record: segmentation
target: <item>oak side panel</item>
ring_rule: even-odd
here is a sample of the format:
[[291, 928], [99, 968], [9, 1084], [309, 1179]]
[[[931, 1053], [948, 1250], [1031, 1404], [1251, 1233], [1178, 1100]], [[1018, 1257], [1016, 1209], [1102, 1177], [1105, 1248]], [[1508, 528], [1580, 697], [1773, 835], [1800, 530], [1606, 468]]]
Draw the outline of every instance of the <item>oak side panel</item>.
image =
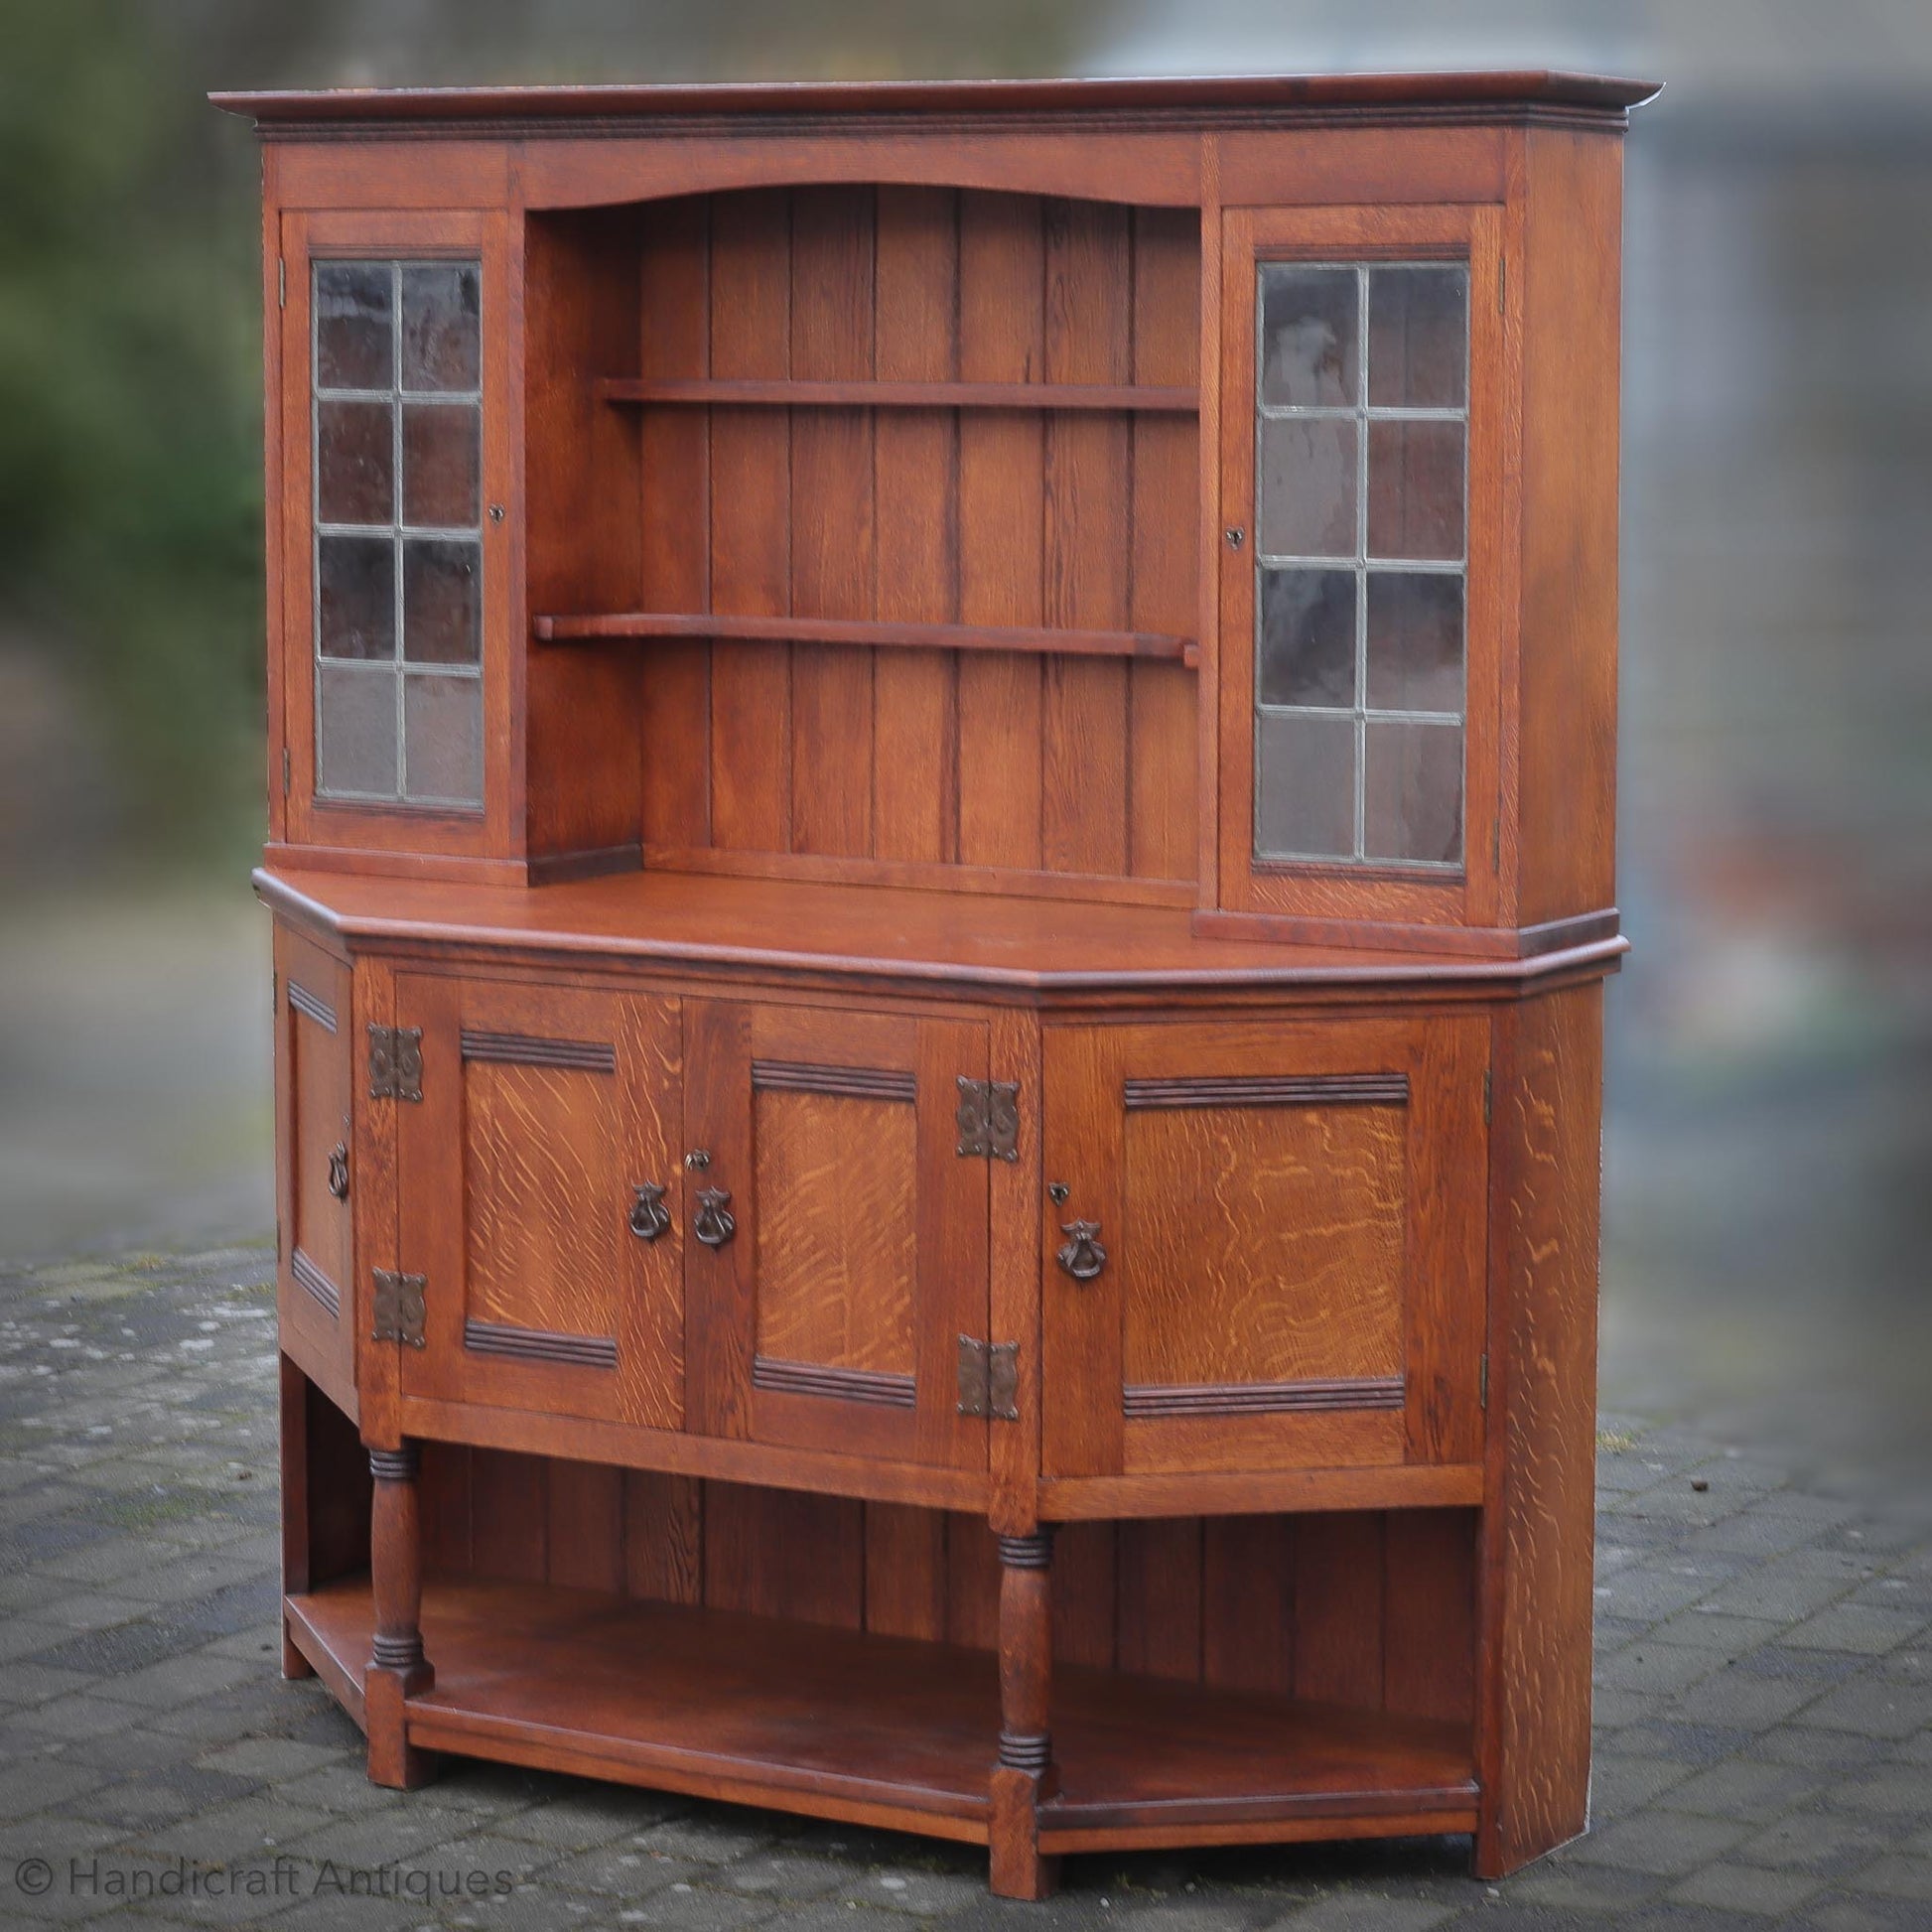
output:
[[[1196, 673], [1176, 664], [1138, 662], [1129, 667], [1129, 814], [1127, 870], [1137, 877], [1191, 880], [1197, 868]], [[1199, 422], [1189, 417], [1134, 416], [1130, 458], [1132, 500], [1130, 628], [1152, 632], [1191, 635], [1197, 620]], [[1143, 207], [1133, 211], [1133, 380], [1140, 384], [1194, 385], [1198, 380], [1200, 241], [1195, 213]]]
[[[624, 608], [641, 594], [641, 528], [633, 507], [639, 499], [639, 425], [634, 412], [612, 411], [596, 399], [591, 384], [596, 373], [632, 365], [639, 334], [636, 236], [628, 215], [600, 212], [551, 216], [526, 224], [523, 269], [525, 359], [522, 378], [525, 478], [525, 561], [528, 609], [534, 613]], [[533, 648], [519, 639], [516, 648], [528, 651], [524, 684], [526, 744], [525, 848], [533, 859], [637, 846], [640, 842], [641, 764], [636, 721], [641, 668], [634, 653], [618, 646], [584, 651]]]
[[[1041, 622], [1042, 422], [1032, 414], [991, 412], [963, 415], [959, 430], [959, 620], [968, 624], [1036, 625]], [[958, 665], [960, 863], [1036, 871], [1040, 866], [1041, 661], [1034, 655], [967, 653]], [[1042, 370], [1043, 253], [1039, 203], [1030, 198], [965, 194], [960, 205], [959, 373], [964, 380], [1035, 381]]]
[[[694, 612], [710, 610], [710, 429], [705, 411], [662, 408], [639, 413], [640, 473], [641, 611]], [[701, 846], [710, 843], [711, 646], [702, 641], [661, 643], [641, 654], [642, 837], [648, 846]], [[640, 328], [633, 360], [640, 376], [666, 378], [709, 375], [710, 294], [710, 205], [699, 197], [651, 205], [640, 215]]]
[[[784, 616], [790, 612], [790, 420], [778, 409], [725, 409], [711, 413], [711, 609], [733, 616]], [[790, 845], [791, 744], [790, 649], [783, 643], [738, 643], [715, 651], [712, 670], [711, 832], [716, 846], [760, 852], [784, 852]], [[767, 191], [713, 200], [711, 238], [710, 372], [716, 376], [784, 378], [790, 375], [790, 206], [784, 193]]]
[[[1098, 413], [1048, 412], [1044, 432], [1043, 622], [1071, 627], [1122, 628], [1128, 623], [1130, 572], [1129, 471], [1132, 453], [1130, 426], [1124, 419]], [[1127, 872], [1128, 671], [1119, 662], [1049, 656], [1042, 667], [1041, 862], [1049, 871], [1106, 874]], [[1047, 381], [1120, 383], [1133, 371], [1129, 211], [1114, 205], [1052, 201], [1044, 210], [1045, 282], [1044, 370]]]
[[1519, 863], [1518, 921], [1526, 925], [1602, 908], [1614, 903], [1621, 146], [1612, 136], [1533, 128], [1523, 136], [1525, 160], [1523, 341]]
[[1500, 1875], [1579, 1833], [1586, 1823], [1590, 1741], [1597, 1285], [1600, 1193], [1601, 983], [1595, 982], [1521, 1003], [1499, 1021], [1492, 1195], [1492, 1302], [1489, 1489], [1482, 1546], [1482, 1683], [1478, 1741], [1484, 1806], [1475, 1859], [1479, 1873]]
[[[869, 620], [874, 617], [875, 541], [872, 411], [806, 409], [794, 412], [791, 428], [791, 609], [798, 616]], [[873, 845], [873, 650], [855, 647], [797, 643], [791, 647], [792, 760], [791, 845], [797, 852], [838, 857], [870, 857]], [[790, 374], [801, 379], [870, 379], [874, 373], [874, 195], [868, 188], [801, 189], [792, 196]]]
[[[956, 714], [958, 655], [917, 650], [886, 650], [874, 654], [874, 855], [883, 859], [944, 864], [957, 858], [958, 832]], [[880, 621], [950, 622], [957, 617], [957, 416], [953, 411], [878, 411], [874, 455], [877, 496], [876, 615]], [[884, 187], [878, 191], [875, 284], [876, 372], [880, 380], [950, 380], [958, 373], [958, 198], [948, 191]]]

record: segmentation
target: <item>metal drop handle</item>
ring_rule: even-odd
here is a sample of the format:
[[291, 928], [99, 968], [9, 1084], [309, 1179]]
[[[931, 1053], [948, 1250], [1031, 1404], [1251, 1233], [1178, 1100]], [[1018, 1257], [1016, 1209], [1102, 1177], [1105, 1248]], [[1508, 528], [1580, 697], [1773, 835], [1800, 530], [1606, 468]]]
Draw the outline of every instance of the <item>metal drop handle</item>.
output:
[[720, 1248], [732, 1239], [736, 1231], [735, 1217], [729, 1212], [730, 1191], [708, 1186], [697, 1194], [698, 1210], [693, 1222], [693, 1232], [701, 1243], [714, 1249]]
[[338, 1142], [329, 1156], [327, 1177], [328, 1192], [339, 1202], [346, 1200], [349, 1189], [349, 1175], [348, 1153], [345, 1143]]
[[671, 1224], [671, 1215], [664, 1203], [665, 1187], [652, 1182], [638, 1183], [633, 1189], [634, 1199], [628, 1219], [629, 1231], [646, 1242], [653, 1242], [666, 1232]]
[[1063, 1270], [1075, 1281], [1083, 1283], [1093, 1280], [1103, 1271], [1107, 1261], [1107, 1252], [1098, 1239], [1101, 1224], [1091, 1221], [1075, 1220], [1062, 1225], [1062, 1232], [1070, 1238], [1057, 1252], [1056, 1259]]

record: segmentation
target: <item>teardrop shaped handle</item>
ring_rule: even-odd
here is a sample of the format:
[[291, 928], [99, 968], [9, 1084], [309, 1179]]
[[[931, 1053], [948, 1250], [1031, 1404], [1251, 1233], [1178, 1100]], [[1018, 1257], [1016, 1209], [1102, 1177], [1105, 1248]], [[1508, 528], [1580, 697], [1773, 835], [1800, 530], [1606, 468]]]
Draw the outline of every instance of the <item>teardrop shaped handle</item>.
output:
[[339, 1142], [331, 1152], [328, 1162], [327, 1182], [328, 1191], [339, 1202], [346, 1200], [349, 1189], [349, 1175], [348, 1153], [345, 1143]]
[[729, 1211], [728, 1205], [732, 1197], [729, 1191], [707, 1186], [697, 1194], [698, 1210], [693, 1223], [693, 1231], [700, 1242], [715, 1249], [720, 1248], [732, 1239], [736, 1230], [735, 1218]]
[[653, 1242], [668, 1230], [671, 1224], [671, 1215], [664, 1203], [665, 1189], [656, 1182], [637, 1183], [633, 1190], [634, 1198], [628, 1220], [630, 1232], [646, 1242]]
[[1062, 1225], [1062, 1232], [1070, 1238], [1057, 1252], [1056, 1259], [1063, 1270], [1075, 1281], [1084, 1283], [1093, 1280], [1104, 1270], [1108, 1253], [1098, 1240], [1101, 1225], [1092, 1221], [1076, 1220]]

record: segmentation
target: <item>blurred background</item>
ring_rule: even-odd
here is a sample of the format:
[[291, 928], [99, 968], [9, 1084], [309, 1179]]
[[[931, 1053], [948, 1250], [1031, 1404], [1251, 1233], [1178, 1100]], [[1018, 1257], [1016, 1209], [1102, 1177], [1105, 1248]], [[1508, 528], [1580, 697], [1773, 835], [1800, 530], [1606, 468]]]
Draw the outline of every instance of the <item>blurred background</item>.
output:
[[1610, 991], [1602, 1390], [1606, 1409], [1687, 1420], [1839, 1484], [1922, 1497], [1932, 1465], [1932, 12], [1920, 0], [1467, 1], [1452, 12], [1423, 0], [952, 0], [908, 8], [895, 0], [352, 0], [323, 9], [234, 0], [67, 0], [11, 11], [0, 82], [0, 1258], [69, 1257], [270, 1236], [267, 925], [245, 883], [262, 835], [258, 172], [252, 132], [204, 104], [207, 87], [345, 83], [1570, 66], [1665, 79], [1665, 97], [1636, 114], [1626, 157], [1621, 898], [1635, 954]]

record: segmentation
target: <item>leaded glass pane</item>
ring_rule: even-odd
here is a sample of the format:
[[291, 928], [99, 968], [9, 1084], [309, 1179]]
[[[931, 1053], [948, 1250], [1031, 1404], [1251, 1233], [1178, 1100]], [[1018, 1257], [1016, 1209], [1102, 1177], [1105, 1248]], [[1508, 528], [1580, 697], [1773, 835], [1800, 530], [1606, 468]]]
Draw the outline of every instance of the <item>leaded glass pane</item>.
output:
[[1255, 855], [1261, 862], [1307, 860], [1454, 870], [1462, 864], [1468, 358], [1467, 268], [1461, 263], [1264, 263], [1257, 286], [1255, 646]]
[[[483, 550], [480, 265], [473, 261], [318, 262], [313, 281], [315, 403], [314, 484], [317, 686], [317, 790], [321, 797], [441, 806], [480, 806], [483, 789]], [[435, 675], [404, 674], [404, 666], [437, 666]]]

